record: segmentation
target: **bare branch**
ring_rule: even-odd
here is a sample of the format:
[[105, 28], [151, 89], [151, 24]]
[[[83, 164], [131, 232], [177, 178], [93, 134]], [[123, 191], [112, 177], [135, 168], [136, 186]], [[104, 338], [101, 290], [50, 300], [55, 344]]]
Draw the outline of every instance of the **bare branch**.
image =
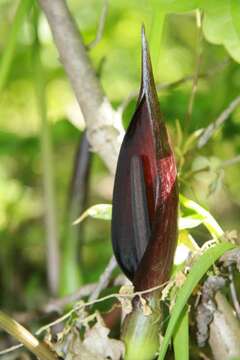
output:
[[[49, 313], [53, 311], [61, 311], [65, 306], [80, 300], [81, 298], [91, 296], [94, 301], [99, 295], [101, 291], [109, 285], [111, 275], [116, 266], [116, 262], [112, 256], [105, 270], [101, 276], [99, 283], [92, 283], [84, 285], [77, 290], [73, 293], [62, 298], [50, 300], [47, 304], [39, 310], [45, 313]], [[121, 274], [116, 277], [113, 282], [113, 286], [121, 286], [125, 285], [128, 280], [125, 275]]]
[[97, 299], [103, 289], [106, 288], [110, 280], [112, 273], [116, 267], [118, 265], [114, 256], [112, 256], [106, 268], [102, 274], [98, 283], [91, 295], [89, 299], [89, 301], [93, 301], [93, 300]]
[[0, 351], [0, 356], [6, 355], [6, 354], [17, 350], [23, 347], [23, 346], [22, 344], [19, 344], [15, 345]]
[[111, 172], [114, 173], [121, 142], [124, 134], [120, 113], [115, 111], [104, 94], [96, 76], [94, 72], [83, 43], [82, 38], [74, 21], [64, 0], [39, 0], [39, 4], [46, 16], [52, 32], [55, 43], [60, 55], [61, 60], [68, 76], [83, 114], [84, 118], [86, 122], [88, 138], [93, 150], [99, 154]]
[[226, 167], [234, 165], [240, 162], [240, 155], [238, 155], [228, 160], [223, 161], [222, 166], [222, 167]]
[[80, 300], [81, 298], [89, 296], [95, 290], [98, 285], [97, 283], [91, 283], [93, 284], [88, 284], [83, 286], [80, 288], [75, 292], [62, 298], [57, 299], [53, 299], [48, 303], [41, 309], [44, 313], [49, 313], [49, 312], [62, 310], [66, 305], [73, 303]]
[[196, 60], [195, 71], [192, 84], [192, 88], [189, 101], [186, 117], [186, 130], [189, 127], [192, 115], [194, 102], [196, 95], [198, 83], [198, 81], [200, 73], [200, 69], [202, 58], [202, 40], [203, 36], [202, 31], [202, 14], [201, 12], [198, 8], [196, 11], [197, 32], [197, 41], [196, 56]]
[[136, 296], [141, 296], [144, 294], [150, 293], [157, 290], [162, 289], [170, 282], [168, 281], [159, 285], [142, 291], [138, 291], [131, 293], [113, 293], [97, 299], [91, 301], [79, 303], [68, 312], [52, 322], [48, 324], [43, 326], [36, 331], [35, 335], [40, 335], [51, 327], [64, 321], [70, 317], [77, 311], [82, 309], [107, 300], [115, 298], [116, 299], [127, 298], [132, 299]]
[[228, 268], [229, 273], [230, 287], [231, 296], [234, 307], [238, 318], [240, 321], [240, 305], [238, 299], [238, 297], [235, 285], [233, 273], [232, 269], [232, 265], [229, 265]]
[[89, 49], [89, 50], [95, 47], [100, 41], [103, 35], [104, 28], [108, 11], [108, 4], [109, 6], [108, 0], [105, 0], [103, 6], [99, 21], [98, 26], [98, 27], [95, 39], [92, 41], [87, 45], [87, 49]]
[[[156, 85], [157, 91], [158, 92], [160, 92], [166, 90], [170, 90], [189, 82], [194, 80], [195, 75], [187, 75], [178, 80], [167, 83], [163, 83], [159, 84]], [[229, 62], [225, 61], [218, 64], [206, 72], [198, 74], [198, 79], [205, 79], [215, 75], [217, 73], [221, 71], [225, 66], [229, 64]], [[132, 91], [122, 103], [119, 108], [119, 111], [123, 112], [131, 101], [136, 97], [138, 96], [139, 91]]]
[[237, 96], [229, 105], [218, 117], [218, 118], [207, 127], [205, 129], [199, 139], [198, 144], [198, 148], [200, 148], [204, 146], [209, 140], [212, 136], [219, 128], [228, 118], [230, 115], [237, 107], [240, 103], [240, 96]]

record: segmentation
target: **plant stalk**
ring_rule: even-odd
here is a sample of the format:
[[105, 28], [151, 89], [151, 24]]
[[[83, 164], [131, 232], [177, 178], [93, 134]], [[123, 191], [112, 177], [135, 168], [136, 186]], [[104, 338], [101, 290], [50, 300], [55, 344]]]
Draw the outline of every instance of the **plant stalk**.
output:
[[[140, 298], [133, 298], [133, 309], [131, 313], [126, 317], [123, 324], [122, 337], [126, 347], [126, 351], [125, 360], [150, 360], [154, 359], [159, 348], [160, 330], [160, 323], [162, 318], [161, 314], [160, 303], [159, 299], [160, 297], [159, 291], [149, 294], [147, 298], [144, 298], [144, 302], [147, 301], [147, 307], [141, 304]], [[148, 310], [152, 310], [150, 314]]]
[[53, 165], [53, 158], [50, 128], [47, 117], [47, 113], [45, 91], [44, 71], [41, 62], [39, 50], [40, 50], [40, 46], [37, 35], [37, 19], [38, 15], [36, 10], [36, 19], [34, 19], [35, 25], [35, 37], [33, 47], [34, 82], [36, 95], [37, 105], [41, 122], [40, 138], [42, 157], [42, 173], [43, 181], [44, 203], [44, 207], [46, 239], [47, 269], [48, 283], [49, 289], [52, 295], [56, 295], [59, 287], [59, 260], [60, 256], [59, 251], [59, 244], [56, 214], [55, 186], [54, 182]]
[[19, 341], [29, 350], [34, 354], [40, 359], [45, 360], [55, 360], [58, 358], [57, 357], [47, 346], [40, 342], [25, 328], [20, 324], [6, 314], [4, 312], [0, 311], [0, 327], [14, 337]]

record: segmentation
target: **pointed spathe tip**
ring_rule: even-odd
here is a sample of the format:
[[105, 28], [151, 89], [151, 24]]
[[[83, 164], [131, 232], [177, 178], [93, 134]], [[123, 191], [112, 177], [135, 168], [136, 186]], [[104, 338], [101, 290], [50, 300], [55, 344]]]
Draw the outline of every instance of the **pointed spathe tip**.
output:
[[146, 61], [148, 60], [149, 55], [148, 44], [146, 36], [145, 27], [143, 23], [142, 26], [141, 31], [142, 53], [142, 62], [143, 66], [146, 65]]
[[145, 28], [144, 24], [143, 23], [141, 30], [141, 34], [142, 54], [142, 84], [140, 94], [140, 99], [144, 93], [147, 94], [152, 90], [153, 77], [151, 61], [150, 56], [148, 43], [146, 35]]
[[143, 38], [145, 42], [146, 40], [145, 27], [144, 23], [142, 23], [141, 29], [142, 39], [143, 42]]

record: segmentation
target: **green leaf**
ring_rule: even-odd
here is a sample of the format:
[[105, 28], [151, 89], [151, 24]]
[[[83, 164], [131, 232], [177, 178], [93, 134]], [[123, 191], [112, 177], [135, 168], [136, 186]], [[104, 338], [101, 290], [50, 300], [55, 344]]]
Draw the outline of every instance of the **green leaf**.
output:
[[186, 229], [179, 231], [179, 234], [177, 246], [174, 257], [174, 264], [175, 268], [184, 263], [187, 259], [191, 253], [196, 252], [200, 250], [200, 248], [191, 235]]
[[240, 62], [240, 5], [238, 0], [205, 0], [201, 3], [204, 10], [203, 31], [205, 38], [210, 42], [214, 44], [223, 45], [235, 61]]
[[155, 0], [151, 0], [158, 5], [158, 9], [167, 13], [180, 12], [186, 12], [191, 11], [199, 7], [199, 0]]
[[152, 4], [162, 13], [178, 13], [191, 11], [200, 8], [204, 10], [203, 27], [203, 32], [206, 39], [211, 43], [224, 46], [230, 55], [235, 61], [240, 62], [240, 2], [237, 0], [185, 0], [152, 0]]
[[83, 220], [89, 216], [96, 219], [109, 220], [111, 220], [112, 214], [112, 205], [110, 204], [97, 204], [87, 209], [78, 219], [74, 221], [74, 225], [78, 224], [83, 221]]
[[191, 235], [186, 229], [179, 231], [178, 244], [179, 245], [184, 245], [189, 248], [189, 250], [193, 252], [195, 251], [199, 251], [200, 249], [200, 248]]
[[232, 0], [230, 1], [231, 13], [233, 24], [234, 26], [240, 41], [240, 1], [238, 0]]
[[189, 319], [188, 308], [186, 305], [185, 307], [176, 326], [175, 333], [174, 331], [173, 338], [173, 345], [175, 357], [175, 360], [188, 360], [189, 358]]
[[156, 76], [158, 76], [158, 65], [160, 56], [161, 44], [161, 40], [164, 27], [164, 23], [166, 14], [170, 13], [179, 12], [188, 12], [193, 10], [197, 8], [199, 0], [151, 0], [152, 14], [152, 18], [150, 36], [150, 51], [152, 60], [153, 70]]
[[177, 295], [176, 302], [173, 308], [171, 317], [169, 321], [167, 329], [162, 343], [160, 349], [158, 360], [164, 360], [165, 355], [171, 338], [173, 335], [182, 312], [192, 292], [197, 285], [201, 279], [218, 258], [222, 256], [225, 252], [234, 248], [234, 245], [227, 243], [220, 243], [209, 249], [198, 258], [192, 267], [186, 280], [182, 287], [179, 290]]
[[214, 218], [208, 211], [192, 200], [189, 199], [180, 194], [180, 204], [186, 208], [190, 209], [196, 213], [202, 221], [203, 223], [210, 233], [215, 240], [219, 239], [224, 233], [222, 229], [215, 219]]
[[150, 37], [149, 41], [151, 58], [152, 60], [152, 65], [153, 71], [156, 77], [158, 74], [158, 65], [160, 57], [161, 46], [162, 42], [162, 35], [164, 26], [165, 14], [166, 13], [158, 11], [158, 6], [157, 8], [153, 7], [152, 21], [151, 26]]

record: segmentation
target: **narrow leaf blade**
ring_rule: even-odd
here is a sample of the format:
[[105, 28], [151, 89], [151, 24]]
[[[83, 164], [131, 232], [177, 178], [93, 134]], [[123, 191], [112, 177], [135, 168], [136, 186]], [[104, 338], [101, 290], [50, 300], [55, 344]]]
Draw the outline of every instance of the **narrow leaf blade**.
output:
[[188, 308], [189, 307], [185, 306], [184, 310], [183, 310], [178, 323], [176, 327], [176, 329], [173, 336], [173, 345], [175, 357], [175, 360], [189, 360], [189, 319]]

